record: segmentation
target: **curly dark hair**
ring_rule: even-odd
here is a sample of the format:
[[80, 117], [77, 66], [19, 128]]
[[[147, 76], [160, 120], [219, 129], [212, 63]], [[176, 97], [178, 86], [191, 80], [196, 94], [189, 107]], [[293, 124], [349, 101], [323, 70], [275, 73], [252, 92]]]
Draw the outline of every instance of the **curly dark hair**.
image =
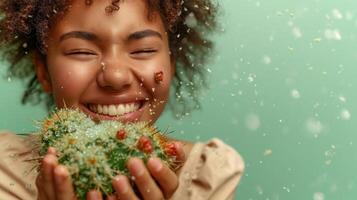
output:
[[[169, 34], [169, 43], [171, 54], [176, 59], [176, 72], [173, 82], [174, 89], [171, 95], [175, 97], [170, 99], [170, 107], [177, 118], [190, 112], [195, 109], [200, 109], [199, 96], [201, 89], [207, 86], [205, 65], [208, 61], [209, 55], [212, 51], [213, 42], [209, 39], [209, 34], [215, 30], [217, 26], [216, 18], [217, 12], [217, 5], [210, 0], [147, 0], [147, 4], [149, 11], [148, 19], [154, 11], [158, 11]], [[20, 79], [27, 82], [27, 86], [24, 92], [22, 99], [23, 104], [30, 103], [37, 104], [45, 101], [49, 111], [54, 105], [53, 96], [44, 93], [37, 79], [33, 64], [31, 60], [31, 54], [38, 53], [46, 59], [46, 40], [49, 31], [56, 21], [66, 14], [73, 0], [5, 0], [0, 2], [0, 42], [1, 48], [0, 52], [5, 60], [9, 62], [8, 74], [9, 76]], [[120, 9], [120, 0], [114, 0], [105, 8], [106, 12], [114, 12]], [[91, 5], [93, 0], [82, 0], [87, 6]]]

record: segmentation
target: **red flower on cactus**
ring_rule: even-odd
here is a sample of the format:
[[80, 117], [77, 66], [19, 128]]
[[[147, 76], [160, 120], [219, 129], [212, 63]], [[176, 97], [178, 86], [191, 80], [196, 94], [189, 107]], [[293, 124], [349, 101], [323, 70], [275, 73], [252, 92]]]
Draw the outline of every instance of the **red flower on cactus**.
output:
[[126, 138], [126, 131], [122, 129], [118, 131], [117, 130], [116, 138], [120, 140], [122, 140]]
[[164, 147], [164, 149], [165, 153], [169, 155], [170, 156], [177, 156], [178, 153], [175, 145], [173, 142], [169, 142], [171, 143], [167, 143]]
[[141, 136], [138, 141], [137, 145], [138, 149], [139, 149], [144, 152], [147, 153], [151, 153], [153, 151], [152, 142], [149, 138], [145, 136]]

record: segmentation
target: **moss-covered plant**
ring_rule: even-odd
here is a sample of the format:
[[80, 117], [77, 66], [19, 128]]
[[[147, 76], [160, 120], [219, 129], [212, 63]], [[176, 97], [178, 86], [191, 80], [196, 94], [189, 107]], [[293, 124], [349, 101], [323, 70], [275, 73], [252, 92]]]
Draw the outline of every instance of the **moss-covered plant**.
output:
[[89, 190], [96, 189], [107, 195], [114, 192], [111, 182], [113, 177], [119, 174], [125, 175], [129, 177], [129, 173], [126, 167], [127, 160], [131, 157], [137, 157], [143, 159], [145, 163], [151, 156], [156, 156], [163, 160], [170, 168], [175, 169], [179, 165], [176, 161], [172, 149], [172, 144], [154, 128], [143, 122], [135, 123], [121, 123], [117, 121], [105, 121], [95, 122], [79, 110], [69, 109], [59, 109], [41, 123], [41, 129], [38, 136], [40, 143], [39, 153], [42, 158], [45, 154], [50, 146], [56, 148], [59, 163], [65, 165], [69, 170], [78, 199], [85, 199], [85, 195]]

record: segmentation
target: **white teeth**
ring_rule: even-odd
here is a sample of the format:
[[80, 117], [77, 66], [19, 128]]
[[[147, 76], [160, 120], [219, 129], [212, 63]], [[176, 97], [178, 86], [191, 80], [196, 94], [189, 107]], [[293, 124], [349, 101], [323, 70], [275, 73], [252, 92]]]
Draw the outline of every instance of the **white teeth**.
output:
[[115, 115], [117, 112], [115, 105], [109, 105], [109, 110], [108, 108], [109, 114], [110, 115]]
[[103, 107], [103, 109], [102, 113], [104, 114], [108, 114], [108, 106], [106, 105], [101, 106]]
[[126, 110], [124, 105], [122, 104], [121, 104], [117, 106], [117, 112], [120, 113], [125, 113]]
[[140, 103], [129, 103], [127, 104], [119, 104], [115, 105], [113, 104], [109, 105], [91, 104], [89, 107], [90, 110], [97, 113], [106, 115], [115, 116], [119, 116], [128, 113], [133, 112], [139, 109], [140, 105]]
[[[103, 113], [103, 109], [101, 105], [98, 105], [97, 107], [98, 113]], [[95, 107], [94, 104], [93, 106]]]
[[132, 110], [133, 108], [133, 104], [126, 104], [125, 107], [125, 109]]

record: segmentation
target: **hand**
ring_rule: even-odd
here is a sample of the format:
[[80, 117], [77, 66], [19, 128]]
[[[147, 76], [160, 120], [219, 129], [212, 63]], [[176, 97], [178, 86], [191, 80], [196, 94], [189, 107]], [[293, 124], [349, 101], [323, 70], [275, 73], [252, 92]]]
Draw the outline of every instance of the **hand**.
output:
[[[161, 200], [170, 198], [174, 193], [178, 186], [178, 177], [169, 167], [162, 163], [160, 159], [156, 158], [150, 158], [145, 167], [143, 161], [137, 158], [132, 158], [128, 160], [127, 166], [131, 174], [134, 178], [134, 181], [140, 193], [144, 200]], [[116, 192], [116, 198], [112, 197], [109, 198], [110, 200], [115, 199], [134, 200], [138, 200], [139, 198], [134, 192], [133, 188], [131, 186], [127, 177], [122, 175], [116, 176], [113, 181], [113, 186]], [[183, 162], [185, 159], [185, 154], [182, 147], [182, 144], [178, 142], [173, 143], [176, 151], [177, 160]]]
[[36, 180], [36, 185], [38, 189], [38, 200], [75, 200], [76, 198], [72, 185], [72, 184], [68, 170], [63, 166], [58, 164], [57, 158], [56, 156], [56, 152], [54, 148], [49, 148], [47, 153], [43, 159], [40, 172]]
[[[40, 172], [36, 180], [36, 184], [38, 191], [38, 200], [75, 200], [77, 199], [74, 191], [69, 173], [66, 167], [58, 164], [56, 153], [55, 149], [50, 147], [47, 153], [43, 159]], [[102, 199], [101, 195], [98, 197], [98, 192], [94, 191], [89, 191], [86, 198], [88, 200], [95, 200]]]
[[[146, 200], [161, 200], [170, 198], [174, 193], [178, 185], [178, 177], [169, 167], [162, 163], [160, 159], [156, 158], [150, 158], [146, 167], [143, 162], [143, 161], [137, 158], [132, 158], [128, 160], [127, 166], [142, 197]], [[47, 153], [42, 162], [41, 169], [36, 181], [36, 185], [38, 189], [38, 200], [77, 200], [67, 168], [58, 164], [55, 148], [49, 148]], [[112, 182], [114, 188], [116, 192], [116, 196], [113, 195], [106, 198], [109, 200], [114, 200], [118, 199], [131, 200], [138, 200], [139, 198], [134, 192], [127, 177], [119, 174]], [[176, 151], [177, 162], [183, 162], [185, 159], [185, 154], [181, 143], [175, 141], [174, 146], [174, 151]], [[87, 200], [102, 200], [102, 194], [98, 191], [91, 191], [87, 193]]]

